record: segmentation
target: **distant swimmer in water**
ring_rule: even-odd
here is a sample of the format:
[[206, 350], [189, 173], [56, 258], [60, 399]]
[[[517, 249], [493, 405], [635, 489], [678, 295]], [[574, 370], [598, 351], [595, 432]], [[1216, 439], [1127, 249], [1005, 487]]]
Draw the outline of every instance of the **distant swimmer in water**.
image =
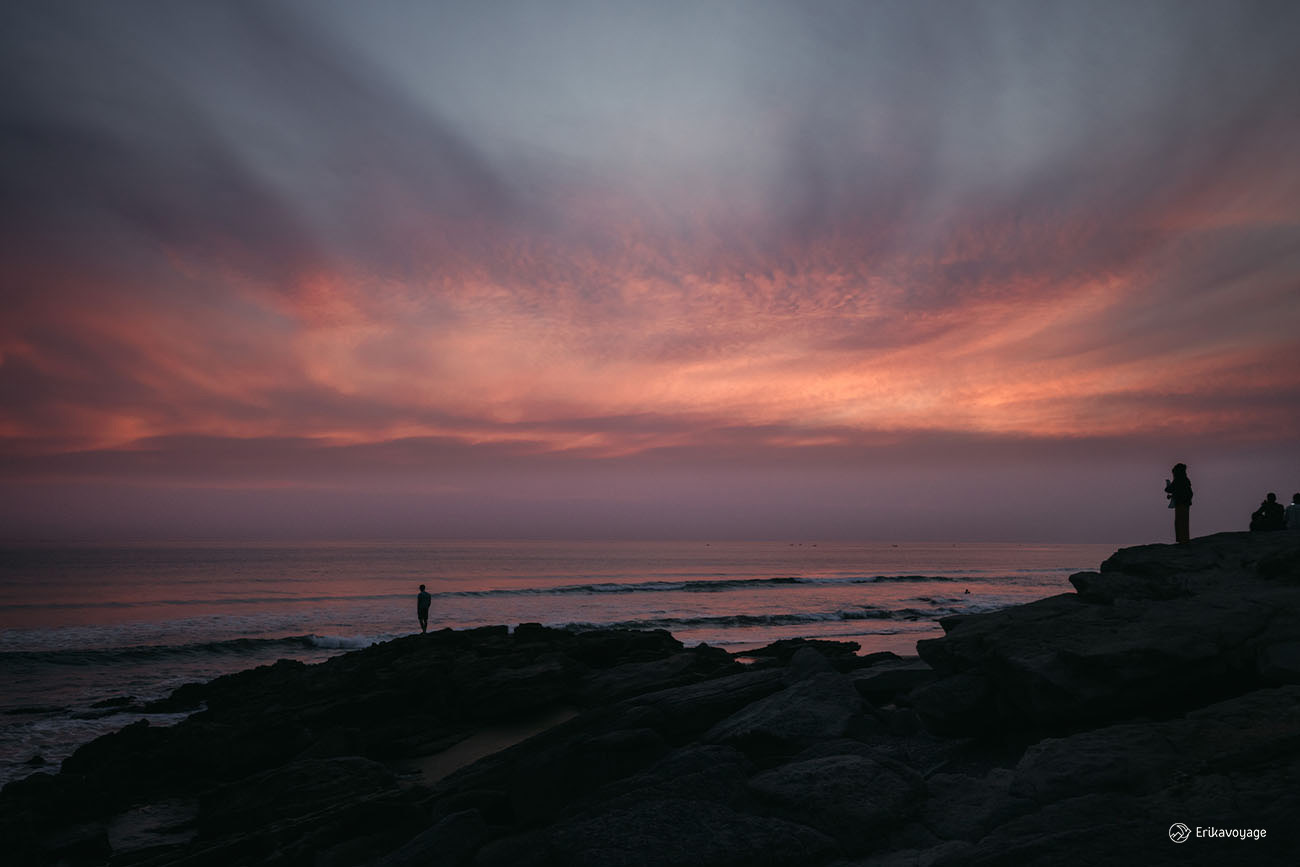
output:
[[968, 595], [970, 594], [970, 591], [967, 587], [964, 591], [964, 593]]
[[431, 601], [431, 595], [427, 592], [424, 583], [419, 586], [419, 592], [417, 596], [417, 615], [420, 625], [422, 633], [427, 632], [428, 615]]

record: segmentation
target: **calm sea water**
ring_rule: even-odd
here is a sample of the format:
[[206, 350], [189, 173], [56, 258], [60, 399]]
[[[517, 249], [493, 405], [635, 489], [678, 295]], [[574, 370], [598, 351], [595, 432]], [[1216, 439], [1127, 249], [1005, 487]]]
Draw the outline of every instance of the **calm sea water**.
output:
[[[95, 704], [123, 696], [144, 700], [163, 696], [181, 684], [288, 658], [309, 662], [416, 631], [415, 594], [421, 582], [433, 593], [430, 629], [530, 622], [584, 629], [612, 627], [666, 628], [688, 645], [704, 642], [732, 650], [756, 647], [780, 638], [809, 637], [859, 641], [864, 651], [914, 653], [916, 640], [941, 634], [936, 618], [955, 613], [987, 611], [1071, 590], [1068, 575], [1097, 565], [1116, 548], [1111, 545], [559, 542], [526, 542], [268, 544], [0, 548], [0, 784], [34, 770], [24, 763], [36, 754], [56, 763], [81, 743], [139, 717], [105, 713]], [[153, 724], [175, 721], [160, 714]]]

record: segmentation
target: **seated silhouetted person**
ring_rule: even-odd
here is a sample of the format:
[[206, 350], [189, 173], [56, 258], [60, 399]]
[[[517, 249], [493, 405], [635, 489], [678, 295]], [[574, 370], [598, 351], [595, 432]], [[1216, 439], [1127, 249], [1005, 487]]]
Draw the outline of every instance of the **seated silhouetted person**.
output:
[[1277, 500], [1275, 493], [1270, 492], [1257, 510], [1252, 513], [1250, 527], [1251, 531], [1273, 531], [1285, 529], [1285, 511], [1283, 507]]
[[1292, 503], [1285, 508], [1285, 521], [1287, 530], [1300, 531], [1300, 493], [1295, 493], [1293, 497]]

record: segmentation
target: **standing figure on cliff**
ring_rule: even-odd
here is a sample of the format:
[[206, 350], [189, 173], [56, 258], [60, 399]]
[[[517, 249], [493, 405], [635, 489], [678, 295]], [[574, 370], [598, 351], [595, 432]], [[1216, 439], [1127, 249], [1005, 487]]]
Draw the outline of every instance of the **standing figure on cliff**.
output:
[[427, 632], [428, 615], [431, 601], [431, 596], [426, 590], [424, 584], [420, 584], [417, 596], [417, 615], [420, 625], [422, 634]]
[[1294, 531], [1300, 530], [1300, 493], [1295, 493], [1293, 497], [1292, 503], [1287, 506], [1285, 510], [1285, 523], [1286, 529]]
[[1176, 542], [1181, 543], [1189, 541], [1189, 512], [1193, 497], [1193, 493], [1190, 481], [1187, 475], [1187, 468], [1185, 464], [1179, 463], [1172, 468], [1173, 479], [1166, 481], [1165, 490], [1169, 503], [1169, 507], [1175, 510], [1175, 532]]

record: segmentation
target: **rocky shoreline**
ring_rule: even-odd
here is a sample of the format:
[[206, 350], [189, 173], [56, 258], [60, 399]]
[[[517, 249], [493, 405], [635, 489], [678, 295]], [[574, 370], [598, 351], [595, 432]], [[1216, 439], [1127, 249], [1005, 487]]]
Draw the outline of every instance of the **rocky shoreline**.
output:
[[530, 624], [410, 636], [309, 666], [286, 661], [183, 688], [147, 711], [195, 711], [175, 727], [155, 727], [142, 720], [83, 746], [54, 773], [37, 773], [0, 790], [0, 830], [8, 863], [39, 865], [311, 865], [539, 867], [546, 865], [761, 865], [1284, 864], [1300, 859], [1300, 632], [1300, 533], [1225, 533], [1180, 544], [1121, 549], [1096, 571], [1071, 576], [1077, 592], [987, 614], [947, 618], [944, 638], [918, 642], [919, 658], [857, 654], [853, 644], [794, 640], [735, 657], [715, 647], [685, 648], [665, 631], [571, 633]]

